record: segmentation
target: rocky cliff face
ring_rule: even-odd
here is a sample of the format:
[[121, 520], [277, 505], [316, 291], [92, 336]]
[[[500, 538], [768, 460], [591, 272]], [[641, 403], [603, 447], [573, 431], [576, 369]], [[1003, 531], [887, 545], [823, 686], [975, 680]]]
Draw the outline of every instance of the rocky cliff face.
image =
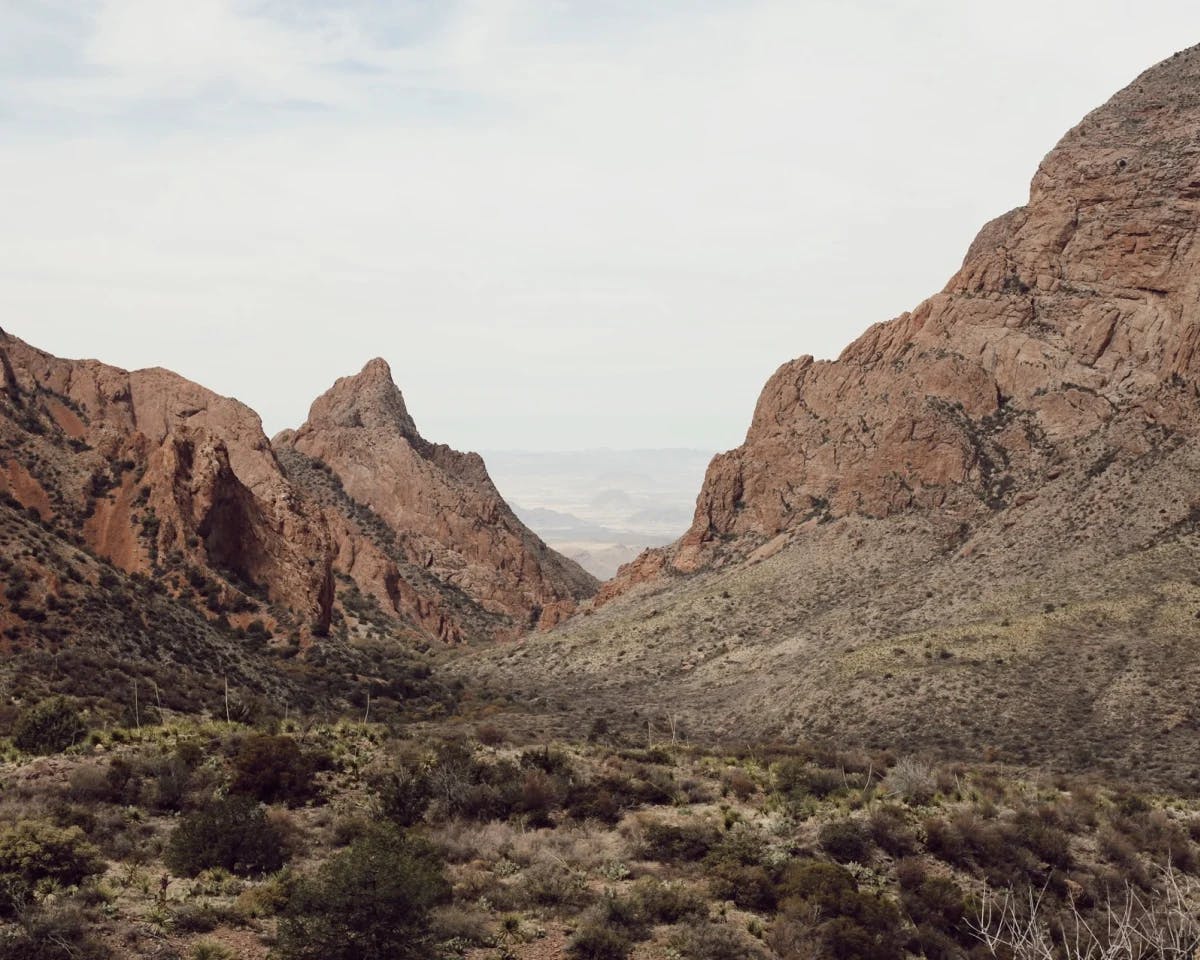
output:
[[308, 424], [281, 439], [278, 457], [252, 410], [162, 369], [129, 372], [92, 361], [62, 361], [0, 332], [0, 490], [12, 505], [34, 512], [125, 572], [152, 575], [180, 597], [240, 625], [264, 618], [276, 633], [301, 638], [354, 631], [450, 642], [515, 635], [530, 627], [553, 624], [596, 588], [594, 580], [546, 546], [517, 521], [489, 480], [482, 459], [422, 440], [383, 361], [374, 361], [357, 377], [344, 379], [315, 404]]
[[92, 361], [69, 361], [53, 357], [4, 334], [0, 338], [3, 401], [0, 416], [4, 445], [0, 485], [18, 502], [81, 532], [84, 543], [127, 572], [149, 573], [167, 566], [215, 572], [230, 603], [244, 591], [261, 595], [298, 617], [298, 626], [321, 633], [329, 627], [332, 605], [331, 543], [320, 514], [297, 497], [277, 463], [255, 413], [237, 401], [221, 397], [166, 370], [125, 371]]
[[[398, 575], [403, 566], [473, 599], [487, 614], [506, 620], [518, 632], [527, 627], [551, 627], [596, 591], [596, 581], [575, 563], [553, 552], [517, 519], [494, 486], [478, 453], [461, 453], [421, 438], [385, 361], [376, 358], [357, 375], [341, 379], [314, 403], [305, 424], [276, 438], [275, 445], [287, 463], [288, 454], [298, 454], [334, 475], [342, 492], [396, 535], [382, 552], [389, 560], [374, 556], [381, 546], [369, 537], [347, 528], [338, 538], [337, 563], [349, 574], [362, 563], [364, 550], [373, 556], [362, 578], [370, 592], [389, 604], [412, 605], [399, 585], [412, 580]], [[438, 632], [460, 632], [445, 616], [448, 601], [428, 610]]]
[[946, 287], [912, 311], [868, 330], [832, 363], [802, 357], [784, 364], [764, 387], [743, 446], [714, 459], [701, 490], [691, 530], [671, 549], [642, 556], [605, 589], [605, 599], [664, 571], [690, 572], [793, 539], [804, 526], [843, 516], [884, 517], [913, 509], [949, 511], [969, 523], [1036, 493], [1090, 437], [1115, 458], [1145, 455], [1154, 433], [1184, 431], [1196, 437], [1196, 385], [1200, 367], [1200, 252], [1195, 243], [1200, 200], [1200, 52], [1194, 47], [1148, 71], [1069, 132], [1042, 162], [1033, 180], [1028, 204], [985, 225]]
[[743, 445], [711, 462], [688, 534], [668, 549], [647, 552], [602, 589], [600, 609], [505, 653], [461, 662], [462, 671], [556, 705], [574, 730], [597, 720], [730, 740], [827, 738], [893, 750], [1077, 768], [1193, 786], [1200, 757], [1197, 643], [1200, 639], [1200, 368], [1200, 248], [1200, 47], [1151, 69], [1067, 134], [1036, 171], [1028, 204], [986, 225], [945, 288], [912, 311], [868, 330], [834, 362], [797, 359], [782, 366], [765, 386]]

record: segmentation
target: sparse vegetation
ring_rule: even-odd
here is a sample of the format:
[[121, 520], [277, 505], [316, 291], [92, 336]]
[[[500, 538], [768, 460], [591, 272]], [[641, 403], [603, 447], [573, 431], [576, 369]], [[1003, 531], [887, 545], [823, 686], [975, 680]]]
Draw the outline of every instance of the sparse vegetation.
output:
[[87, 730], [77, 707], [65, 697], [53, 697], [42, 701], [21, 712], [13, 726], [12, 738], [15, 746], [32, 753], [46, 754], [60, 752], [78, 743], [86, 734]]
[[[236, 930], [287, 960], [344, 956], [462, 957], [472, 950], [506, 951], [519, 958], [549, 937], [570, 957], [825, 958], [976, 960], [994, 955], [979, 925], [1034, 891], [1041, 917], [1103, 919], [1110, 892], [1129, 882], [1144, 924], [1167, 896], [1167, 866], [1181, 897], [1194, 905], [1200, 824], [1196, 802], [1080, 779], [1039, 777], [994, 765], [922, 765], [920, 791], [896, 787], [910, 764], [799, 743], [730, 750], [679, 745], [648, 750], [612, 734], [603, 742], [529, 742], [511, 731], [500, 745], [483, 745], [447, 727], [414, 738], [362, 723], [294, 724], [282, 731], [176, 722], [141, 730], [113, 729], [57, 759], [57, 777], [0, 797], [0, 873], [10, 897], [4, 934], [13, 956], [39, 956], [30, 937], [66, 936], [80, 956], [122, 955], [125, 923], [160, 924], [181, 956], [213, 955]], [[319, 757], [321, 790], [298, 792], [287, 784]], [[40, 761], [12, 757], [2, 775], [17, 782]], [[731, 771], [741, 771], [754, 790], [730, 790]]]
[[300, 880], [290, 894], [280, 926], [279, 955], [287, 960], [421, 960], [430, 954], [430, 911], [449, 892], [434, 854], [425, 844], [387, 826], [371, 828], [320, 868], [314, 877]]

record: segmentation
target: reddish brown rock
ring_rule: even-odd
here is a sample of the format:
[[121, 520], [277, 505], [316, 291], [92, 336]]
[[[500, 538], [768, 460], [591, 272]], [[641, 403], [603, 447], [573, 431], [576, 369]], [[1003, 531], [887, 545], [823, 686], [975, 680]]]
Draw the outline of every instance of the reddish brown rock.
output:
[[[345, 495], [383, 522], [393, 532], [397, 557], [389, 562], [415, 567], [427, 577], [470, 598], [486, 613], [499, 618], [493, 632], [516, 633], [528, 626], [550, 627], [596, 590], [595, 580], [571, 561], [553, 552], [518, 520], [493, 485], [478, 454], [460, 452], [422, 439], [384, 360], [368, 363], [358, 375], [341, 379], [312, 405], [308, 420], [299, 430], [282, 433], [274, 443], [330, 468]], [[442, 639], [453, 639], [463, 633], [444, 603], [433, 597], [420, 598], [389, 566], [383, 554], [347, 528], [338, 537], [338, 566], [395, 609], [413, 612]]]
[[8, 483], [10, 492], [26, 506], [54, 509], [76, 519], [89, 546], [128, 572], [154, 570], [157, 560], [168, 558], [260, 590], [272, 601], [296, 613], [305, 629], [326, 630], [331, 613], [332, 591], [329, 538], [320, 514], [297, 497], [274, 457], [256, 414], [239, 402], [219, 396], [168, 371], [157, 369], [129, 372], [96, 362], [60, 360], [5, 334], [0, 336], [0, 358], [5, 404], [0, 420], [9, 443], [0, 468], [11, 480], [29, 472], [32, 463], [40, 473], [41, 498], [28, 483]]
[[180, 596], [203, 600], [208, 611], [266, 617], [292, 634], [324, 634], [336, 618], [338, 631], [452, 642], [517, 635], [532, 626], [552, 627], [595, 590], [595, 580], [549, 549], [517, 520], [491, 483], [481, 459], [421, 439], [384, 362], [374, 360], [359, 376], [343, 380], [314, 404], [308, 424], [278, 437], [278, 456], [252, 410], [162, 369], [126, 372], [97, 362], [60, 360], [0, 333], [0, 491], [24, 508], [80, 531], [86, 545], [125, 571], [152, 574]]
[[1033, 492], [1082, 439], [1104, 433], [1106, 442], [1130, 454], [1149, 423], [1164, 431], [1196, 426], [1196, 385], [1200, 370], [1200, 249], [1195, 245], [1200, 203], [1200, 49], [1192, 47], [1148, 71], [1069, 132], [1038, 167], [1027, 204], [985, 225], [946, 288], [910, 312], [868, 330], [833, 362], [803, 357], [783, 365], [764, 387], [743, 445], [714, 459], [699, 495], [692, 527], [680, 542], [625, 568], [600, 598], [608, 599], [663, 569], [687, 572], [751, 552], [764, 542], [809, 521], [848, 515], [883, 517], [914, 508], [961, 513], [1002, 509], [1018, 494]]

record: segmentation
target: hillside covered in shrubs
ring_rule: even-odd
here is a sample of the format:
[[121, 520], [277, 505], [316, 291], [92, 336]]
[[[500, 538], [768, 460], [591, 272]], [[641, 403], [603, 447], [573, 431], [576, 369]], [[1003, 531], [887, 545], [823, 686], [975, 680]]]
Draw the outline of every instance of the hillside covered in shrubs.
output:
[[14, 722], [0, 771], [0, 960], [51, 960], [121, 958], [330, 960], [384, 958], [521, 958], [731, 960], [900, 960], [904, 958], [1191, 957], [1200, 939], [1196, 916], [1200, 854], [1200, 813], [1195, 800], [994, 765], [932, 765], [919, 759], [797, 743], [725, 749], [612, 738], [599, 730], [579, 742], [526, 741], [494, 721], [415, 726], [287, 720], [264, 726], [187, 720], [90, 730], [71, 700], [58, 698], [32, 705]]

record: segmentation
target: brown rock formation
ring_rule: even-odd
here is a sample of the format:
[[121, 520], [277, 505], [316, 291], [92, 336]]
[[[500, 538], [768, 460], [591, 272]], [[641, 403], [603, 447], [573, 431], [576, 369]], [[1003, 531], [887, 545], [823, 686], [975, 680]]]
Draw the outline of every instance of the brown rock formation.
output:
[[324, 632], [330, 620], [332, 592], [329, 539], [319, 514], [297, 498], [274, 457], [257, 415], [238, 401], [219, 396], [168, 371], [156, 369], [129, 372], [96, 362], [60, 360], [6, 334], [0, 336], [0, 360], [6, 402], [0, 420], [7, 446], [2, 461], [12, 495], [25, 506], [47, 507], [27, 485], [12, 481], [35, 467], [55, 511], [77, 521], [88, 545], [126, 571], [152, 571], [160, 557], [230, 577], [302, 617], [304, 626]]
[[894, 751], [996, 759], [1193, 786], [1200, 757], [1197, 642], [1200, 637], [1200, 363], [1195, 346], [1200, 335], [1200, 48], [1191, 49], [1150, 70], [1066, 135], [1038, 168], [1027, 205], [985, 226], [946, 288], [911, 312], [869, 330], [832, 363], [803, 358], [784, 364], [763, 389], [744, 445], [712, 461], [688, 535], [668, 549], [646, 552], [604, 588], [592, 616], [574, 618], [547, 637], [529, 636], [520, 649], [460, 660], [462, 673], [554, 704], [568, 730], [601, 716], [650, 733], [654, 728], [726, 740], [832, 741]]
[[603, 591], [602, 601], [667, 569], [685, 572], [745, 555], [770, 538], [818, 520], [850, 515], [881, 517], [916, 508], [956, 512], [966, 519], [1036, 490], [1084, 438], [1101, 436], [1116, 454], [1145, 452], [1145, 428], [1195, 430], [1200, 333], [1200, 249], [1195, 244], [1200, 197], [1200, 48], [1192, 48], [1149, 70], [1068, 133], [1038, 167], [1027, 204], [985, 225], [945, 290], [890, 322], [872, 327], [831, 363], [804, 357], [784, 364], [764, 387], [743, 446], [714, 459], [699, 495], [692, 527], [677, 545], [632, 563]]
[[178, 596], [218, 613], [269, 619], [277, 632], [324, 635], [332, 625], [346, 638], [353, 629], [369, 636], [456, 641], [516, 635], [532, 625], [551, 626], [594, 591], [595, 581], [572, 563], [554, 553], [518, 522], [492, 485], [480, 458], [422, 440], [383, 361], [373, 361], [359, 377], [345, 379], [315, 403], [310, 420], [300, 431], [280, 435], [278, 457], [252, 410], [162, 369], [128, 372], [93, 361], [63, 361], [0, 332], [0, 490], [8, 501], [81, 535], [83, 543], [127, 573], [152, 574]]
[[471, 598], [483, 611], [509, 625], [500, 632], [519, 632], [526, 626], [551, 627], [595, 590], [595, 580], [575, 564], [552, 551], [518, 520], [492, 484], [481, 457], [427, 442], [419, 433], [383, 359], [369, 362], [358, 375], [341, 379], [312, 405], [308, 421], [299, 430], [282, 433], [275, 441], [278, 450], [290, 450], [329, 468], [343, 493], [393, 531], [392, 557], [347, 527], [338, 536], [338, 566], [394, 609], [407, 609], [444, 639], [453, 639], [464, 632], [448, 609], [452, 604], [422, 597], [399, 574], [400, 564]]

